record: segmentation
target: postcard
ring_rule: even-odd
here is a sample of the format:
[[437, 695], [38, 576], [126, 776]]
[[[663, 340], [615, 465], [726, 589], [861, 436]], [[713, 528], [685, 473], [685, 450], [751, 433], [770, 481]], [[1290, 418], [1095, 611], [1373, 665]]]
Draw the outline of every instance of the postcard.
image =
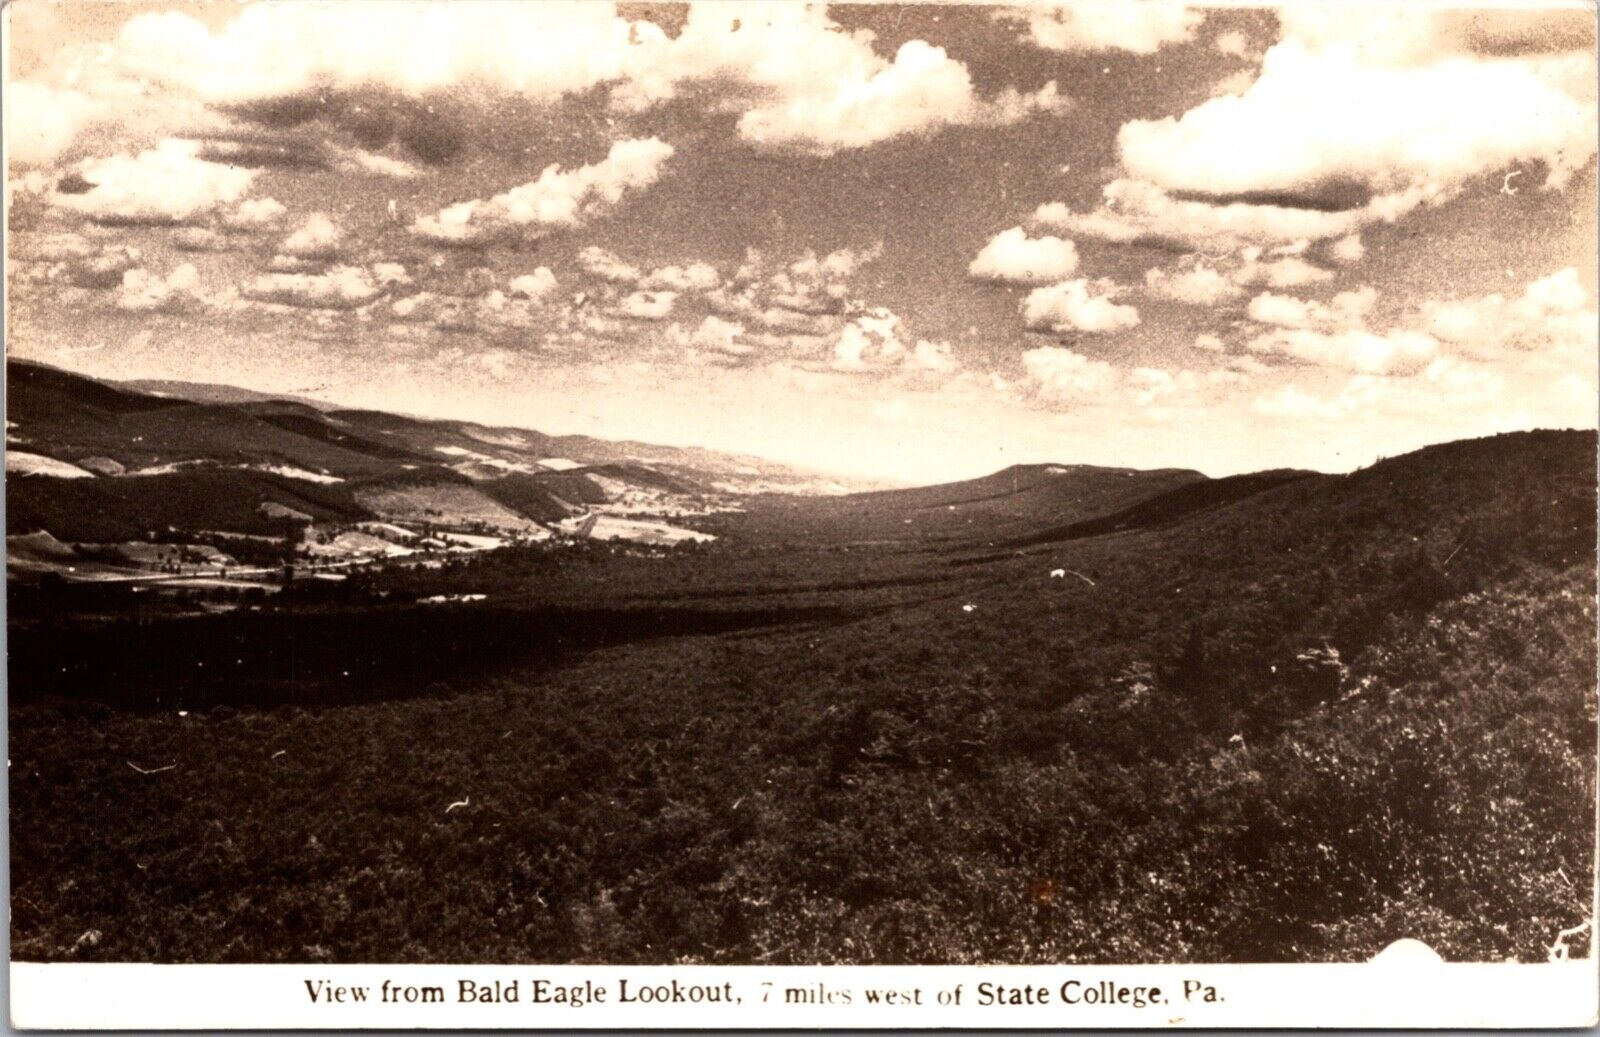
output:
[[1014, 5], [436, 0], [15, 0], [4, 7], [6, 583], [11, 1022], [21, 1029], [1571, 1027], [1597, 1021], [1596, 900], [1597, 45], [1593, 3], [1292, 2], [1273, 7], [1130, 0]]

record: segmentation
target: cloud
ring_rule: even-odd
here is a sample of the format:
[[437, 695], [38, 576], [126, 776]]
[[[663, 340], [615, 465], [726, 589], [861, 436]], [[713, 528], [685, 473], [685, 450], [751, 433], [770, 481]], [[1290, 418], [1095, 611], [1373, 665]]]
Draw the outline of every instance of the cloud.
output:
[[486, 200], [473, 199], [450, 206], [431, 216], [420, 217], [412, 226], [413, 234], [435, 244], [471, 246], [518, 238], [532, 239], [553, 228], [573, 228], [618, 206], [627, 195], [655, 184], [667, 159], [675, 152], [672, 146], [656, 138], [622, 140], [613, 145], [604, 161], [565, 171], [555, 164], [546, 167], [539, 178]]
[[742, 264], [728, 282], [706, 293], [705, 300], [714, 311], [767, 329], [807, 335], [828, 335], [841, 328], [841, 318], [854, 306], [850, 299], [850, 280], [861, 268], [877, 259], [882, 254], [882, 243], [861, 249], [846, 247], [820, 256], [810, 249], [786, 265], [776, 268], [760, 250], [748, 249]]
[[852, 317], [829, 338], [802, 335], [790, 336], [784, 344], [794, 352], [813, 352], [819, 347], [826, 349], [828, 370], [853, 375], [876, 375], [902, 382], [942, 381], [961, 371], [961, 365], [949, 343], [914, 339], [902, 319], [886, 307], [874, 307]]
[[[1492, 361], [1529, 377], [1548, 379], [1553, 371], [1571, 372], [1575, 363], [1590, 368], [1600, 343], [1600, 321], [1575, 268], [1567, 268], [1530, 283], [1517, 298], [1496, 293], [1468, 299], [1426, 301], [1387, 331], [1373, 330], [1368, 323], [1378, 295], [1372, 287], [1336, 294], [1328, 303], [1265, 292], [1250, 300], [1248, 317], [1273, 329], [1244, 343], [1252, 353], [1285, 356], [1315, 365], [1370, 376], [1402, 377], [1428, 373], [1444, 360]], [[1291, 407], [1294, 397], [1288, 395], [1272, 406]], [[1345, 396], [1338, 407], [1352, 407], [1353, 397]]]
[[72, 145], [78, 133], [88, 124], [97, 107], [90, 99], [75, 91], [57, 89], [46, 84], [14, 79], [7, 83], [4, 99], [4, 125], [8, 163], [20, 166], [45, 166], [60, 158]]
[[1147, 287], [1156, 295], [1176, 301], [1197, 305], [1214, 305], [1242, 296], [1243, 290], [1234, 281], [1203, 261], [1194, 261], [1186, 267], [1170, 271], [1154, 268], [1147, 270], [1145, 277]]
[[709, 291], [719, 286], [721, 278], [716, 268], [704, 262], [696, 261], [683, 266], [672, 265], [659, 268], [651, 272], [643, 281], [644, 287], [655, 289], [669, 289], [677, 291]]
[[135, 156], [126, 154], [86, 161], [76, 168], [77, 182], [87, 189], [63, 191], [60, 184], [49, 199], [54, 206], [84, 215], [95, 222], [115, 224], [175, 224], [193, 220], [239, 200], [247, 192], [255, 177], [254, 171], [206, 162], [196, 157], [200, 146], [192, 141], [169, 139]]
[[[235, 17], [215, 30], [177, 11], [145, 14], [129, 20], [115, 41], [96, 54], [97, 65], [128, 82], [149, 82], [284, 124], [330, 114], [302, 100], [359, 91], [387, 90], [408, 98], [440, 95], [468, 85], [490, 93], [521, 97], [542, 105], [570, 96], [606, 90], [614, 106], [634, 113], [692, 92], [715, 110], [736, 113], [739, 134], [748, 142], [824, 154], [947, 126], [1004, 123], [1065, 106], [1052, 83], [1030, 94], [1009, 89], [981, 98], [965, 66], [925, 40], [908, 40], [891, 59], [877, 54], [871, 32], [846, 32], [821, 8], [771, 4], [695, 4], [672, 34], [640, 14], [627, 15], [606, 4], [453, 2], [448, 18], [431, 6], [327, 5], [283, 0], [245, 5]], [[335, 112], [370, 147], [384, 144], [396, 131], [383, 118], [346, 119]], [[412, 151], [433, 162], [413, 140]]]
[[1037, 396], [1049, 402], [1059, 403], [1104, 402], [1120, 385], [1121, 375], [1118, 369], [1107, 362], [1093, 359], [1064, 347], [1044, 346], [1025, 351], [1020, 355], [1026, 377]]
[[953, 374], [960, 369], [960, 363], [954, 355], [953, 347], [949, 343], [918, 340], [907, 360], [907, 365], [913, 369], [939, 375]]
[[1048, 405], [1104, 406], [1126, 409], [1137, 408], [1144, 419], [1171, 420], [1181, 417], [1192, 420], [1210, 412], [1220, 394], [1235, 392], [1250, 381], [1249, 373], [1222, 368], [1200, 371], [1143, 366], [1124, 369], [1064, 347], [1046, 346], [1025, 351], [1021, 356], [1024, 376], [1020, 386], [1028, 397]]
[[1110, 332], [1128, 329], [1138, 325], [1141, 319], [1135, 307], [1115, 303], [1110, 296], [1116, 287], [1107, 281], [1091, 283], [1081, 278], [1035, 289], [1020, 303], [1025, 323], [1029, 329], [1062, 333], [1073, 331], [1094, 332]]
[[1366, 322], [1377, 300], [1376, 290], [1369, 287], [1336, 294], [1328, 304], [1265, 292], [1252, 299], [1246, 313], [1257, 323], [1269, 325], [1274, 329], [1249, 340], [1245, 346], [1252, 352], [1290, 357], [1314, 365], [1372, 375], [1411, 375], [1420, 371], [1439, 354], [1439, 343], [1426, 332], [1402, 327], [1380, 333], [1367, 329]]
[[1034, 213], [1035, 224], [1083, 238], [1214, 252], [1254, 245], [1341, 240], [1326, 251], [1333, 262], [1358, 262], [1362, 227], [1397, 220], [1420, 206], [1448, 201], [1478, 177], [1520, 163], [1544, 165], [1546, 188], [1560, 188], [1596, 154], [1593, 29], [1570, 18], [1571, 12], [1443, 12], [1421, 5], [1373, 5], [1357, 20], [1299, 5], [1283, 18], [1284, 38], [1264, 54], [1260, 74], [1173, 118], [1128, 121], [1118, 132], [1118, 151], [1124, 175], [1106, 184], [1100, 206], [1083, 213], [1049, 202]]
[[1251, 201], [1218, 202], [1178, 197], [1147, 181], [1119, 177], [1102, 188], [1102, 205], [1088, 212], [1076, 212], [1060, 202], [1044, 203], [1031, 217], [1037, 225], [1086, 238], [1117, 243], [1137, 243], [1180, 250], [1227, 251], [1250, 245], [1323, 240], [1347, 235], [1372, 222], [1393, 220], [1421, 203], [1421, 196], [1385, 196], [1357, 209], [1327, 210]]
[[322, 213], [312, 213], [307, 216], [298, 229], [286, 238], [281, 246], [281, 253], [300, 259], [324, 261], [336, 258], [340, 252], [343, 233], [330, 217]]
[[76, 288], [93, 289], [114, 288], [121, 284], [124, 274], [139, 265], [143, 255], [138, 248], [92, 242], [76, 232], [41, 235], [17, 235], [11, 239], [8, 275], [19, 281], [42, 283], [64, 283]]
[[1215, 305], [1239, 298], [1247, 287], [1266, 285], [1277, 288], [1302, 286], [1332, 279], [1333, 273], [1299, 257], [1310, 245], [1303, 240], [1276, 250], [1269, 257], [1257, 246], [1247, 247], [1232, 255], [1213, 256], [1193, 254], [1182, 257], [1171, 270], [1152, 268], [1144, 275], [1147, 288], [1157, 296], [1193, 305]]
[[1242, 96], [1212, 98], [1178, 117], [1128, 122], [1117, 135], [1120, 156], [1127, 173], [1167, 191], [1223, 200], [1272, 195], [1306, 207], [1360, 208], [1379, 196], [1411, 206], [1452, 196], [1471, 178], [1518, 162], [1543, 162], [1548, 169], [1547, 185], [1558, 188], [1595, 154], [1596, 106], [1592, 97], [1575, 96], [1567, 87], [1575, 72], [1593, 78], [1593, 55], [1530, 59], [1476, 57], [1434, 52], [1425, 60], [1413, 49], [1402, 62], [1386, 47], [1380, 20], [1370, 20], [1348, 18], [1342, 34], [1307, 39], [1291, 16], [1285, 39], [1266, 52], [1258, 79]]
[[1250, 51], [1250, 42], [1247, 35], [1239, 31], [1226, 31], [1217, 35], [1213, 41], [1213, 46], [1218, 52], [1228, 56], [1239, 58], [1248, 58]]
[[418, 176], [420, 172], [417, 167], [404, 161], [380, 154], [359, 149], [351, 149], [342, 155], [340, 161], [341, 168], [348, 172], [363, 171], [397, 179], [409, 179]]
[[508, 288], [511, 295], [537, 301], [548, 297], [557, 287], [557, 281], [549, 268], [540, 266], [533, 273], [512, 278], [508, 283]]
[[[1478, 365], [1465, 365], [1442, 357], [1428, 364], [1417, 377], [1399, 379], [1368, 374], [1356, 374], [1331, 393], [1309, 392], [1293, 384], [1270, 391], [1252, 401], [1252, 409], [1265, 416], [1299, 422], [1333, 424], [1385, 415], [1390, 421], [1423, 424], [1435, 431], [1447, 423], [1461, 427], [1461, 434], [1482, 434], [1484, 417], [1497, 424], [1489, 409], [1504, 398], [1506, 380], [1500, 373]], [[1593, 412], [1593, 392], [1589, 392], [1587, 404], [1577, 410]], [[1538, 424], [1542, 419], [1537, 418], [1523, 424]]]
[[1125, 2], [1042, 3], [1001, 9], [993, 16], [998, 20], [1020, 23], [1026, 27], [1028, 36], [1036, 46], [1054, 51], [1091, 52], [1119, 50], [1137, 54], [1152, 54], [1162, 46], [1191, 39], [1205, 16], [1202, 12], [1184, 4], [1162, 0], [1132, 0]]
[[693, 291], [710, 291], [721, 285], [721, 276], [715, 267], [702, 261], [696, 261], [681, 265], [667, 265], [648, 272], [605, 249], [597, 246], [587, 246], [576, 256], [580, 267], [593, 276], [614, 284], [636, 286], [652, 290]]
[[246, 284], [241, 293], [245, 299], [300, 308], [336, 310], [353, 309], [376, 300], [385, 292], [368, 271], [354, 266], [336, 266], [321, 274], [287, 273], [270, 273], [258, 276]]
[[911, 134], [924, 134], [952, 125], [1007, 125], [1036, 113], [1061, 111], [1067, 104], [1052, 81], [1031, 95], [1009, 90], [986, 102], [976, 97], [968, 69], [942, 48], [912, 39], [901, 46], [892, 63], [865, 61], [837, 80], [819, 76], [810, 89], [797, 89], [777, 103], [756, 107], [739, 117], [738, 133], [752, 143], [793, 149], [823, 156]]
[[1355, 329], [1363, 326], [1377, 299], [1377, 291], [1369, 286], [1336, 294], [1328, 304], [1264, 292], [1252, 299], [1247, 309], [1248, 317], [1258, 322], [1290, 328]]
[[651, 291], [639, 290], [631, 293], [619, 300], [613, 311], [617, 315], [637, 320], [652, 321], [664, 320], [672, 311], [679, 293], [670, 291]]
[[745, 330], [744, 325], [724, 320], [714, 315], [707, 315], [692, 333], [687, 336], [687, 341], [692, 346], [725, 356], [744, 356], [754, 352], [755, 347], [741, 340]]
[[637, 267], [628, 263], [609, 251], [597, 246], [588, 246], [581, 250], [577, 257], [578, 264], [587, 272], [608, 282], [631, 285], [636, 284], [643, 279], [643, 272]]
[[1078, 254], [1073, 242], [1052, 236], [1031, 239], [1020, 226], [1002, 232], [989, 241], [968, 266], [969, 275], [978, 279], [1023, 284], [1042, 284], [1063, 280], [1076, 271], [1078, 264]]
[[1282, 328], [1252, 340], [1247, 345], [1252, 351], [1287, 356], [1318, 366], [1376, 375], [1409, 375], [1421, 371], [1438, 353], [1438, 341], [1423, 333], [1399, 329], [1384, 334], [1358, 329], [1327, 331], [1302, 328]]
[[1360, 234], [1351, 234], [1332, 243], [1328, 249], [1329, 258], [1342, 265], [1346, 265], [1361, 261], [1365, 254], [1365, 248]]
[[832, 348], [832, 368], [840, 371], [862, 373], [880, 369], [900, 362], [907, 355], [907, 346], [903, 340], [904, 326], [900, 318], [887, 309], [878, 308], [853, 318], [842, 330]]
[[412, 96], [473, 80], [545, 101], [621, 76], [629, 53], [629, 23], [615, 14], [609, 5], [460, 3], [446, 16], [431, 6], [380, 7], [325, 5], [290, 0], [246, 5], [216, 32], [186, 14], [167, 12], [139, 15], [125, 24], [108, 57], [129, 74], [189, 90], [213, 103], [291, 97], [318, 86], [324, 89], [382, 85]]
[[229, 229], [247, 231], [270, 229], [280, 224], [287, 211], [286, 207], [272, 197], [245, 199], [231, 210], [220, 214], [219, 219], [223, 226]]
[[200, 253], [230, 251], [236, 247], [235, 242], [226, 235], [206, 227], [187, 226], [179, 228], [171, 237], [172, 246], [182, 251]]
[[1278, 288], [1298, 287], [1329, 280], [1334, 276], [1332, 272], [1305, 261], [1296, 256], [1289, 256], [1278, 259], [1262, 260], [1257, 249], [1247, 247], [1242, 254], [1243, 263], [1231, 274], [1234, 282], [1242, 286], [1252, 286], [1263, 285]]
[[187, 304], [199, 301], [199, 273], [193, 264], [185, 263], [176, 267], [164, 278], [141, 268], [130, 269], [124, 273], [116, 303], [117, 307], [124, 310], [152, 312], [175, 312]]
[[404, 264], [396, 262], [385, 262], [381, 261], [373, 264], [371, 270], [374, 281], [382, 287], [411, 285], [412, 281]]
[[1475, 358], [1490, 359], [1504, 356], [1508, 352], [1551, 352], [1593, 366], [1600, 323], [1576, 269], [1569, 267], [1530, 283], [1520, 296], [1509, 299], [1498, 292], [1468, 300], [1428, 301], [1422, 307], [1421, 322], [1428, 332], [1453, 348]]

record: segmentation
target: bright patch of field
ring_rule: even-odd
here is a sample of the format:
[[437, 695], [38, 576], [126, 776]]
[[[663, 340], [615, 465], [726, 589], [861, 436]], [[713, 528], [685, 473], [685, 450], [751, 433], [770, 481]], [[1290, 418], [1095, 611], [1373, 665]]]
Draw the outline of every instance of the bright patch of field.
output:
[[45, 476], [57, 478], [94, 478], [93, 473], [75, 465], [39, 454], [12, 450], [6, 450], [5, 469], [7, 475], [23, 477], [38, 476]]
[[666, 546], [689, 542], [708, 542], [716, 539], [713, 535], [670, 525], [666, 523], [623, 518], [605, 513], [563, 521], [559, 527], [569, 535], [585, 537], [598, 540], [625, 540], [638, 543]]

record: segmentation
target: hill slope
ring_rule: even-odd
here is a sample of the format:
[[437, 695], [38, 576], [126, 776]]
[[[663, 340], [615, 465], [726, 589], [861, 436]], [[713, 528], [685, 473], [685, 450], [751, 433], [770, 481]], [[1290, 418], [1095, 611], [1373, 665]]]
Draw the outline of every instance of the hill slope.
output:
[[[165, 382], [144, 383], [160, 395], [14, 359], [8, 361], [8, 446], [19, 454], [9, 482], [8, 534], [47, 531], [67, 541], [137, 538], [174, 528], [262, 533], [261, 507], [286, 508], [325, 523], [399, 517], [518, 531], [599, 507], [693, 513], [705, 509], [707, 499], [753, 489], [813, 490], [819, 482], [812, 474], [742, 456], [577, 437], [553, 437], [536, 431], [340, 408], [220, 386]], [[52, 475], [73, 476], [82, 486], [64, 490]]]

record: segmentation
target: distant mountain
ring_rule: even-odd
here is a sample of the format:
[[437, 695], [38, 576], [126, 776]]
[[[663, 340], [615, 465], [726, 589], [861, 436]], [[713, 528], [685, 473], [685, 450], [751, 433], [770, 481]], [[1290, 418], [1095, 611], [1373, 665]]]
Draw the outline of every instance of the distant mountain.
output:
[[201, 403], [240, 403], [285, 400], [302, 404], [319, 410], [336, 408], [324, 401], [294, 394], [261, 392], [231, 385], [157, 379], [118, 380], [114, 384], [123, 389], [155, 396]]
[[750, 503], [747, 515], [726, 520], [726, 524], [770, 541], [869, 542], [935, 541], [997, 543], [1112, 514], [1167, 492], [1212, 482], [1200, 472], [1183, 469], [1140, 470], [1086, 465], [1037, 464], [1013, 466], [981, 478], [916, 488], [862, 492], [823, 498], [771, 498]]
[[46, 531], [67, 541], [136, 539], [171, 529], [273, 534], [289, 512], [321, 523], [397, 519], [516, 530], [604, 508], [620, 514], [691, 514], [725, 504], [725, 498], [744, 494], [841, 492], [847, 488], [821, 476], [749, 456], [537, 432], [462, 421], [425, 419], [265, 395], [232, 387], [168, 382], [108, 383], [34, 363], [8, 359], [8, 533]]

